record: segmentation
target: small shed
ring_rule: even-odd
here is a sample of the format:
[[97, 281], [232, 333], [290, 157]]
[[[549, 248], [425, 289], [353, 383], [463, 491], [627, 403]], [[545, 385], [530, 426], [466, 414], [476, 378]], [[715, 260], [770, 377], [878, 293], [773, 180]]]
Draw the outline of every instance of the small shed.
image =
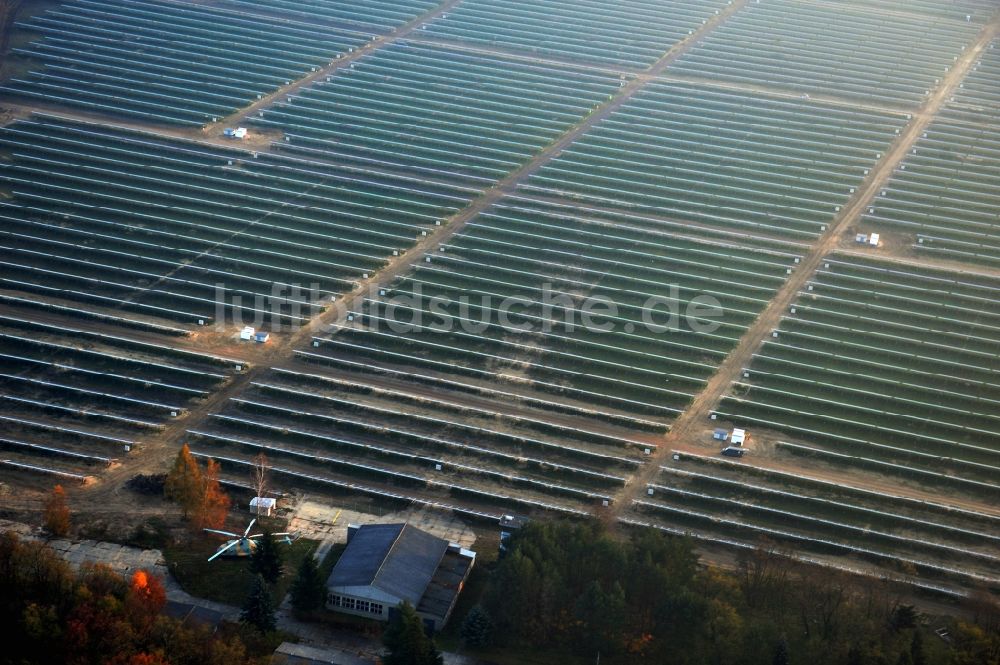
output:
[[269, 333], [264, 331], [260, 331], [255, 334], [255, 341], [258, 343], [264, 343], [268, 342], [270, 337]]
[[729, 436], [729, 432], [725, 429], [721, 428], [716, 428], [713, 433], [713, 439], [716, 440], [724, 441], [728, 440]]
[[744, 429], [734, 428], [731, 435], [730, 440], [731, 445], [737, 447], [742, 446], [746, 439], [746, 430]]
[[879, 244], [880, 238], [880, 234], [876, 233], [871, 233], [868, 241], [870, 246], [877, 247]]
[[855, 241], [859, 244], [866, 244], [868, 241], [868, 234], [858, 233], [860, 234], [856, 234]]
[[502, 514], [499, 521], [500, 531], [500, 535], [499, 550], [501, 554], [505, 553], [508, 541], [513, 534], [528, 523], [527, 519], [523, 517], [509, 514]]
[[256, 515], [270, 517], [272, 514], [276, 506], [276, 499], [268, 497], [254, 497], [250, 502], [250, 513]]
[[241, 330], [240, 335], [240, 340], [248, 341], [254, 338], [255, 333], [255, 329], [250, 326], [246, 326]]
[[224, 129], [223, 133], [225, 137], [234, 139], [241, 140], [246, 137], [247, 133], [247, 129], [242, 127], [237, 128], [228, 128]]

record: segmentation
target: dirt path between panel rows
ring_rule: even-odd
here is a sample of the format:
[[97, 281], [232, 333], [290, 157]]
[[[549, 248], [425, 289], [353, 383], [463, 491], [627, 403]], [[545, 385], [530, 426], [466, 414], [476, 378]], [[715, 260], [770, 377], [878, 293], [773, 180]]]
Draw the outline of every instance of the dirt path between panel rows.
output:
[[[1000, 520], [1000, 507], [985, 498], [975, 498], [970, 494], [959, 495], [952, 493], [945, 495], [940, 491], [924, 489], [916, 483], [880, 475], [876, 472], [838, 470], [825, 463], [813, 463], [803, 472], [803, 464], [779, 459], [771, 456], [753, 456], [740, 459], [716, 458], [735, 469], [746, 467], [763, 471], [791, 474], [807, 482], [813, 480], [823, 483], [831, 483], [849, 491], [853, 489], [872, 491], [899, 498], [942, 505], [979, 514], [985, 517]], [[669, 451], [702, 456], [710, 455], [718, 449], [713, 447], [709, 450], [697, 443], [679, 443], [670, 447]], [[674, 463], [671, 468], [685, 469], [684, 465]]]

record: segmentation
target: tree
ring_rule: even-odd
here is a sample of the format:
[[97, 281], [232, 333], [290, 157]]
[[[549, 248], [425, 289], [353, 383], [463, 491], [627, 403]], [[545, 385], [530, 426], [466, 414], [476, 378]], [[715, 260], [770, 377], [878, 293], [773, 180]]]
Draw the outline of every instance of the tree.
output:
[[913, 634], [910, 647], [911, 658], [913, 665], [927, 665], [927, 657], [924, 645], [922, 632], [918, 629]]
[[535, 562], [519, 550], [508, 547], [507, 553], [494, 573], [492, 583], [484, 601], [497, 629], [495, 635], [502, 643], [508, 638], [513, 641], [530, 640], [533, 632], [532, 627], [541, 623], [535, 619], [540, 615], [536, 609], [541, 602], [542, 579]]
[[783, 600], [779, 590], [784, 588], [791, 571], [790, 567], [792, 559], [787, 551], [779, 548], [777, 544], [763, 537], [754, 549], [740, 553], [738, 575], [743, 595], [750, 608], [782, 611], [784, 607], [772, 607]]
[[481, 605], [477, 604], [471, 608], [463, 621], [460, 630], [460, 637], [465, 644], [473, 648], [486, 648], [492, 644], [493, 630], [493, 623], [489, 614]]
[[779, 641], [776, 647], [773, 659], [773, 665], [789, 665], [790, 660], [789, 657], [789, 650], [787, 641], [785, 637], [782, 637]]
[[890, 625], [893, 631], [899, 631], [914, 628], [918, 623], [920, 619], [919, 613], [913, 605], [903, 604], [897, 607], [893, 612], [890, 619]]
[[300, 564], [294, 581], [290, 589], [291, 603], [295, 611], [307, 613], [321, 609], [326, 603], [327, 592], [324, 580], [314, 557], [306, 556]]
[[598, 580], [594, 580], [574, 604], [572, 611], [575, 627], [573, 643], [575, 650], [585, 655], [603, 654], [607, 656], [618, 653], [624, 633], [623, 626], [625, 618], [625, 597], [623, 589], [617, 582], [606, 592]]
[[405, 601], [398, 606], [398, 611], [383, 634], [383, 643], [389, 652], [383, 659], [384, 665], [441, 665], [443, 661], [431, 638], [426, 635], [422, 619], [417, 614], [412, 605]]
[[70, 527], [70, 514], [66, 499], [65, 491], [61, 485], [56, 484], [45, 504], [44, 519], [45, 527], [53, 536], [62, 537], [68, 534]]
[[178, 453], [173, 466], [166, 479], [164, 487], [166, 497], [180, 504], [185, 518], [194, 513], [202, 502], [203, 490], [202, 474], [187, 444], [184, 444]]
[[[255, 457], [253, 468], [253, 480], [256, 496], [263, 498], [266, 496], [267, 486], [267, 474], [269, 469], [269, 465], [267, 457], [262, 451]], [[257, 511], [257, 515], [260, 515], [261, 507], [258, 502]]]
[[133, 574], [125, 603], [133, 622], [141, 622], [146, 626], [151, 625], [162, 611], [166, 603], [166, 593], [161, 579], [145, 570], [138, 570]]
[[953, 640], [952, 647], [952, 658], [951, 663], [955, 665], [996, 665], [1000, 660], [996, 654], [1000, 654], [1000, 634], [989, 634], [980, 626], [964, 621], [957, 621], [950, 633]]
[[204, 471], [201, 475], [201, 479], [194, 518], [195, 525], [199, 528], [218, 528], [223, 525], [230, 508], [230, 501], [228, 497], [223, 491], [219, 482], [219, 464], [212, 459], [208, 459]]
[[158, 653], [150, 653], [140, 652], [127, 657], [120, 656], [110, 661], [110, 665], [117, 665], [120, 663], [123, 665], [170, 665], [170, 662], [165, 655]]
[[243, 607], [240, 618], [241, 622], [254, 627], [261, 633], [267, 633], [273, 631], [276, 627], [275, 611], [270, 588], [265, 579], [260, 575], [256, 575], [253, 582], [248, 596]]
[[269, 531], [264, 531], [263, 535], [256, 541], [256, 545], [251, 556], [251, 570], [256, 574], [261, 576], [269, 583], [274, 584], [281, 575], [283, 565], [282, 554], [274, 537]]

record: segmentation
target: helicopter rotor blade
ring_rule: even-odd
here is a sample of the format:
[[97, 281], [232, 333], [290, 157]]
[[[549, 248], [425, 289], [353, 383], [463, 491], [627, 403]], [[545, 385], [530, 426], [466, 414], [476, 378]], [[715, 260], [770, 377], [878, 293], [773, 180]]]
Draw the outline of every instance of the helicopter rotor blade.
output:
[[205, 528], [203, 531], [216, 534], [223, 535], [233, 538], [240, 538], [239, 534], [234, 533], [215, 529]]
[[230, 549], [234, 547], [239, 544], [240, 540], [234, 540], [229, 543], [220, 549], [214, 554], [208, 558], [208, 562], [212, 561], [216, 558], [222, 555]]

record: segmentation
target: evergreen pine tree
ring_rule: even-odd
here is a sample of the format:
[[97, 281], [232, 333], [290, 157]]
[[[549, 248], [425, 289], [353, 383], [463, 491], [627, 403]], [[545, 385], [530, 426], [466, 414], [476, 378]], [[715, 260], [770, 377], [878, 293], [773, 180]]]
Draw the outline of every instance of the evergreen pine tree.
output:
[[489, 614], [481, 605], [477, 604], [471, 608], [463, 621], [460, 630], [460, 637], [466, 645], [475, 648], [483, 648], [488, 647], [492, 644], [493, 630], [493, 623]]
[[913, 665], [927, 665], [927, 659], [923, 639], [923, 635], [919, 629], [913, 633], [910, 648], [910, 654]]
[[789, 653], [787, 640], [783, 636], [779, 641], [776, 647], [772, 665], [789, 665]]
[[274, 630], [276, 626], [275, 611], [270, 588], [264, 578], [260, 575], [256, 575], [240, 617], [241, 622], [254, 627], [261, 633], [266, 633]]
[[893, 630], [898, 631], [914, 628], [918, 624], [920, 617], [919, 613], [913, 605], [904, 605], [897, 606], [890, 619], [890, 624]]
[[280, 576], [282, 571], [282, 554], [274, 537], [269, 531], [265, 531], [261, 537], [256, 541], [256, 545], [251, 556], [251, 570], [256, 574], [261, 576], [269, 583], [274, 584]]
[[443, 661], [431, 638], [426, 635], [422, 619], [417, 614], [412, 605], [405, 601], [398, 606], [398, 612], [391, 621], [383, 636], [383, 644], [388, 648], [388, 653], [383, 659], [384, 665], [442, 665]]
[[594, 655], [600, 653], [606, 656], [616, 653], [620, 647], [625, 600], [623, 590], [617, 585], [609, 592], [605, 591], [596, 579], [588, 585], [586, 590], [577, 600], [573, 609], [573, 616], [576, 626], [573, 644], [575, 650], [584, 655]]
[[311, 556], [306, 556], [302, 561], [298, 569], [296, 577], [290, 589], [291, 603], [294, 609], [300, 612], [312, 612], [320, 609], [325, 605], [327, 593], [324, 580], [315, 559]]
[[847, 655], [846, 665], [864, 665], [865, 661], [864, 655], [860, 647], [855, 645], [850, 648]]

